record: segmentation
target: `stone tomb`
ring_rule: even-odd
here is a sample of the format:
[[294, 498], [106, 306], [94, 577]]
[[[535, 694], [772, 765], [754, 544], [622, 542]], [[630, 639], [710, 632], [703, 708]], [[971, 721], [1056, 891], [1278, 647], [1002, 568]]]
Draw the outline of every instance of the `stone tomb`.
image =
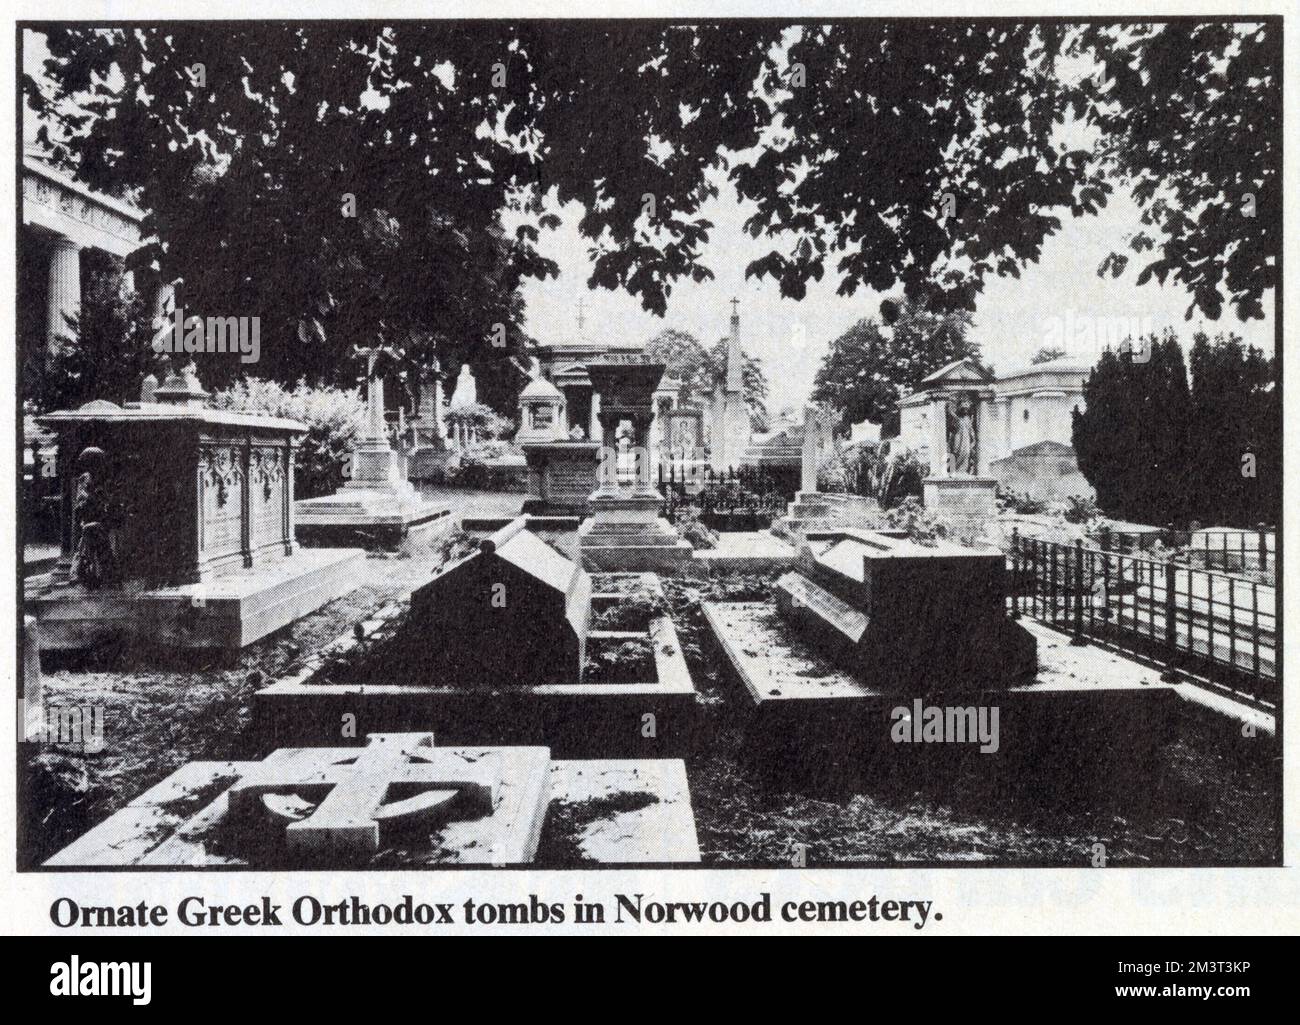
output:
[[446, 567], [412, 594], [406, 625], [396, 643], [412, 660], [412, 675], [458, 681], [468, 686], [531, 685], [569, 682], [581, 674], [591, 610], [591, 576], [525, 528], [525, 520], [520, 518], [481, 542], [477, 553]]
[[104, 400], [38, 418], [57, 435], [62, 500], [60, 560], [50, 574], [30, 579], [26, 605], [39, 621], [42, 649], [85, 649], [119, 641], [187, 648], [239, 649], [354, 588], [361, 551], [346, 549], [299, 550], [294, 539], [293, 487], [295, 447], [306, 427], [291, 420], [206, 408], [206, 395], [190, 373], [173, 374], [153, 395], [158, 400], [120, 407]]
[[[1065, 634], [1007, 618], [1003, 596], [1004, 556], [1000, 552], [917, 546], [893, 534], [846, 529], [810, 535], [796, 568], [779, 579], [774, 602], [704, 603], [704, 613], [724, 655], [753, 705], [745, 750], [763, 772], [779, 780], [822, 778], [845, 781], [858, 774], [887, 775], [912, 765], [977, 767], [994, 775], [1011, 766], [1007, 785], [1022, 785], [1028, 774], [1062, 770], [1066, 778], [1099, 779], [1114, 771], [1141, 770], [1169, 735], [1179, 697], [1175, 690], [1080, 664]], [[942, 743], [899, 741], [899, 728], [911, 738], [936, 708], [946, 720], [968, 728], [981, 715], [999, 715], [996, 749], [985, 752], [971, 739]], [[1043, 649], [1051, 653], [1049, 665], [1038, 662]]]
[[[48, 867], [251, 867], [255, 868], [402, 867], [461, 864], [524, 865], [536, 862], [541, 841], [553, 867], [586, 862], [645, 863], [696, 862], [699, 852], [684, 767], [679, 760], [554, 761], [545, 747], [437, 747], [431, 734], [370, 734], [364, 747], [278, 749], [261, 762], [191, 762], [45, 862]], [[592, 802], [603, 802], [603, 810], [591, 813]]]
[[[598, 414], [607, 446], [603, 451], [597, 490], [590, 495], [591, 516], [579, 528], [579, 547], [584, 566], [593, 570], [618, 571], [650, 570], [673, 573], [692, 557], [693, 549], [661, 514], [665, 501], [651, 479], [650, 426], [654, 416], [652, 395], [665, 370], [663, 364], [623, 364], [590, 364], [586, 369], [601, 398]], [[613, 445], [622, 421], [631, 424], [630, 451], [633, 467], [630, 481], [621, 481], [618, 454]]]
[[696, 694], [658, 580], [653, 574], [589, 574], [528, 530], [522, 516], [481, 543], [478, 550], [448, 567], [413, 593], [407, 607], [391, 604], [255, 696], [256, 724], [272, 744], [326, 741], [337, 735], [340, 715], [355, 715], [363, 731], [431, 729], [446, 743], [543, 744], [565, 754], [639, 756], [676, 753], [687, 749], [696, 714]]
[[891, 533], [848, 528], [809, 536], [793, 569], [776, 583], [777, 606], [783, 616], [820, 641], [828, 655], [879, 690], [925, 693], [955, 692], [1003, 687], [1033, 677], [1037, 667], [1034, 639], [1007, 615], [1005, 556], [996, 548], [974, 549], [943, 541], [924, 546]]
[[552, 516], [586, 516], [590, 511], [590, 498], [597, 485], [597, 471], [601, 444], [577, 440], [527, 441], [521, 445], [528, 468], [528, 492], [522, 510], [525, 514]]

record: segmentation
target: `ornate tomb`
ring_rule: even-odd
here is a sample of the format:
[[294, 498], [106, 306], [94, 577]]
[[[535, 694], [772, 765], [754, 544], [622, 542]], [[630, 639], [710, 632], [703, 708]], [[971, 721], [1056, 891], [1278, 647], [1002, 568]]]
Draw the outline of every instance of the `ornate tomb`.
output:
[[[697, 862], [699, 851], [683, 763], [678, 760], [556, 761], [546, 747], [438, 747], [429, 733], [370, 734], [364, 747], [278, 749], [261, 762], [191, 762], [45, 862], [50, 867], [320, 868], [325, 867], [402, 867], [467, 864], [526, 865], [539, 860], [554, 867], [587, 862]], [[601, 815], [585, 811], [597, 800], [605, 803]]]
[[336, 735], [340, 715], [354, 714], [364, 730], [432, 729], [446, 742], [540, 743], [565, 753], [635, 756], [675, 754], [689, 747], [697, 697], [659, 583], [654, 574], [589, 574], [526, 528], [522, 517], [480, 543], [479, 549], [446, 567], [411, 595], [408, 607], [393, 604], [311, 657], [306, 664], [256, 694], [257, 725], [272, 744], [316, 742]]
[[[607, 444], [601, 453], [598, 487], [589, 499], [593, 515], [579, 528], [579, 546], [585, 566], [601, 570], [651, 570], [673, 572], [692, 557], [693, 549], [661, 515], [664, 500], [651, 479], [650, 426], [655, 414], [651, 397], [664, 371], [663, 364], [624, 363], [618, 364], [588, 364], [587, 371], [601, 398], [598, 415]], [[624, 420], [631, 426], [627, 447], [621, 452], [613, 443]]]
[[943, 541], [925, 546], [885, 532], [843, 529], [814, 535], [801, 549], [796, 568], [779, 578], [776, 593], [780, 614], [822, 640], [827, 652], [875, 688], [923, 693], [1001, 688], [1033, 677], [1037, 668], [1035, 642], [1030, 634], [1006, 613], [1005, 555], [995, 548], [974, 549]]
[[354, 587], [352, 567], [361, 552], [335, 549], [300, 551], [294, 541], [293, 470], [297, 440], [307, 429], [296, 421], [207, 408], [206, 395], [189, 369], [168, 376], [150, 401], [120, 407], [104, 400], [38, 418], [57, 435], [62, 498], [60, 559], [50, 575], [33, 579], [28, 604], [40, 623], [41, 649], [79, 649], [116, 641], [139, 641], [170, 646], [233, 649], [248, 644]]
[[412, 529], [450, 526], [449, 506], [424, 501], [406, 478], [402, 460], [390, 444], [384, 417], [383, 378], [376, 371], [376, 360], [383, 350], [374, 347], [356, 350], [367, 360], [367, 405], [365, 425], [353, 444], [350, 479], [337, 493], [296, 502], [297, 534], [304, 544], [352, 544], [396, 548]]

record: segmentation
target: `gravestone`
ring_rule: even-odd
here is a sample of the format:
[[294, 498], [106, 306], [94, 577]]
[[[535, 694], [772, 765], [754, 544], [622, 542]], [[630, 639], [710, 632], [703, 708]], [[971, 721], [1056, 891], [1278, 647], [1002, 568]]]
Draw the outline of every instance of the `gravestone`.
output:
[[412, 530], [450, 526], [450, 506], [424, 501], [406, 477], [405, 460], [391, 446], [385, 421], [383, 379], [376, 366], [381, 348], [359, 348], [356, 353], [367, 360], [367, 405], [364, 425], [353, 442], [350, 478], [337, 493], [298, 501], [295, 508], [297, 537], [305, 544], [324, 545], [345, 543], [374, 547], [396, 548]]
[[923, 481], [923, 502], [926, 507], [958, 520], [979, 523], [996, 517], [996, 478], [987, 475], [989, 441], [987, 437], [990, 402], [994, 396], [991, 373], [972, 360], [962, 359], [942, 368], [924, 379], [917, 389], [927, 397], [930, 435], [927, 447], [930, 465], [929, 474]]
[[580, 678], [591, 607], [591, 580], [588, 574], [527, 529], [521, 517], [482, 542], [477, 552], [445, 568], [411, 595], [409, 612], [397, 643], [425, 678], [451, 680], [469, 688], [570, 683]]
[[1005, 555], [995, 548], [969, 548], [944, 541], [923, 545], [886, 532], [846, 529], [810, 536], [793, 568], [776, 583], [777, 606], [782, 616], [822, 644], [829, 655], [875, 689], [921, 694], [999, 688], [1032, 679], [1037, 670], [1036, 644], [1032, 636], [1006, 613]]
[[540, 376], [532, 381], [520, 394], [520, 428], [516, 437], [523, 451], [528, 470], [527, 495], [521, 511], [531, 515], [585, 515], [589, 509], [589, 498], [597, 483], [597, 469], [600, 447], [598, 443], [570, 438], [565, 425], [565, 398], [558, 388]]
[[51, 574], [33, 579], [30, 609], [40, 621], [41, 649], [79, 649], [125, 639], [170, 646], [232, 649], [246, 645], [353, 588], [360, 551], [333, 549], [303, 551], [295, 544], [293, 486], [296, 446], [306, 426], [292, 420], [210, 408], [191, 367], [173, 372], [154, 392], [155, 401], [120, 406], [102, 400], [40, 417], [37, 422], [57, 433], [61, 491], [61, 556]]
[[267, 869], [531, 864], [537, 859], [544, 826], [562, 834], [549, 852], [552, 867], [562, 867], [573, 847], [579, 861], [618, 863], [698, 863], [700, 855], [683, 762], [676, 759], [554, 761], [547, 747], [437, 747], [429, 733], [370, 734], [364, 747], [281, 748], [259, 762], [190, 762], [46, 861], [47, 867], [182, 867], [188, 869], [247, 867]]

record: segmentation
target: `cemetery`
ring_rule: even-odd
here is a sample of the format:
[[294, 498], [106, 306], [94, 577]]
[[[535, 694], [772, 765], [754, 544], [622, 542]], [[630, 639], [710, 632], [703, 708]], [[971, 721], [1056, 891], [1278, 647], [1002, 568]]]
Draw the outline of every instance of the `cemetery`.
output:
[[[745, 78], [776, 81], [793, 49], [762, 25], [673, 29], [632, 21], [598, 45], [550, 25], [482, 24], [483, 53], [470, 32], [380, 27], [377, 43], [305, 24], [248, 34], [238, 116], [212, 103], [144, 104], [127, 118], [68, 40], [50, 50], [23, 96], [25, 119], [58, 122], [77, 92], [97, 99], [55, 154], [34, 129], [24, 159], [19, 291], [22, 321], [20, 868], [429, 869], [453, 867], [920, 865], [1089, 866], [1100, 844], [1114, 866], [1273, 865], [1281, 860], [1280, 392], [1276, 360], [1234, 335], [1129, 339], [1097, 352], [1027, 341], [1031, 309], [1074, 302], [1061, 251], [1092, 242], [1051, 211], [1071, 196], [1076, 221], [1105, 193], [1053, 139], [1071, 91], [1035, 63], [1064, 52], [1008, 23], [997, 30], [1024, 49], [1023, 79], [978, 69], [975, 35], [917, 25], [882, 46], [865, 21], [815, 41], [872, 81], [927, 80], [945, 117], [989, 129], [968, 140], [924, 122], [896, 125], [876, 88], [821, 84], [844, 117], [824, 124], [778, 88], [760, 105]], [[136, 334], [209, 303], [260, 323], [258, 353], [151, 351]], [[768, 142], [788, 130], [840, 154], [864, 149], [843, 127], [871, 118], [884, 141], [862, 181], [828, 188], [822, 163]], [[538, 104], [465, 103], [466, 60], [516, 53]], [[933, 174], [956, 151], [962, 211], [989, 202], [984, 179], [1006, 177], [998, 219], [933, 212]], [[588, 63], [635, 38], [649, 43], [625, 94], [590, 96]], [[170, 43], [135, 55], [135, 96], [187, 88]], [[1012, 133], [1060, 163], [989, 155], [1006, 107]], [[1146, 240], [1173, 283], [1195, 279], [1194, 305], [1220, 286]], [[673, 80], [701, 69], [702, 40], [741, 83]], [[1042, 112], [1023, 125], [1017, 95], [1032, 72], [1043, 80]], [[165, 166], [108, 158], [136, 133]], [[581, 128], [611, 115], [632, 126], [616, 146]], [[429, 139], [395, 130], [388, 108], [439, 126]], [[334, 184], [379, 179], [373, 194], [337, 206]], [[1236, 284], [1245, 322], [1264, 319], [1259, 292]], [[1142, 212], [1199, 207], [1223, 240], [1211, 196]], [[226, 125], [266, 122], [229, 155]], [[303, 53], [338, 61], [338, 75], [304, 74]], [[1051, 287], [1029, 276], [1050, 245], [1057, 261]], [[85, 183], [56, 161], [83, 159], [105, 182]], [[239, 232], [208, 211], [246, 210]], [[194, 153], [174, 140], [212, 140], [212, 152]], [[1251, 98], [1242, 119], [1279, 109]], [[1097, 161], [1146, 149], [1102, 146]], [[1121, 289], [1122, 262], [1097, 287]], [[892, 62], [933, 51], [933, 66]]]
[[[209, 410], [193, 376], [177, 370], [142, 403], [47, 415], [68, 480], [71, 529], [50, 582], [30, 580], [31, 644], [47, 652], [104, 646], [107, 627], [68, 622], [82, 608], [136, 609], [152, 643], [195, 648], [195, 621], [229, 661], [261, 636], [276, 647], [310, 621], [313, 639], [240, 688], [238, 731], [213, 759], [211, 738], [197, 737], [168, 776], [140, 770], [148, 786], [106, 798], [110, 812], [47, 849], [47, 866], [277, 867], [769, 862], [789, 844], [723, 825], [740, 804], [755, 823], [782, 816], [804, 825], [848, 813], [832, 795], [869, 792], [882, 808], [939, 800], [969, 826], [936, 825], [902, 842], [905, 857], [961, 858], [964, 833], [998, 806], [1041, 802], [1024, 788], [1047, 773], [1054, 779], [1052, 815], [1085, 821], [1114, 778], [1161, 777], [1171, 749], [1225, 732], [1223, 711], [1189, 713], [1186, 685], [1081, 644], [1071, 618], [1085, 588], [1041, 562], [1041, 542], [1006, 536], [979, 509], [887, 510], [871, 498], [819, 490], [821, 470], [838, 448], [816, 406], [765, 450], [788, 463], [796, 440], [800, 481], [767, 529], [733, 519], [694, 547], [664, 518], [670, 504], [638, 454], [650, 439], [661, 367], [628, 357], [585, 366], [601, 431], [618, 446], [556, 438], [566, 400], [539, 376], [520, 395], [532, 481], [517, 513], [503, 518], [454, 515], [441, 491], [405, 507], [436, 510], [434, 532], [411, 521], [378, 543], [343, 549], [303, 547], [298, 536], [314, 500], [293, 503], [290, 481], [300, 424]], [[321, 557], [345, 567], [328, 590], [309, 590], [277, 620], [219, 634], [220, 596], [264, 565], [308, 575]], [[350, 490], [401, 506], [411, 495], [374, 400], [354, 452]], [[145, 512], [107, 514], [102, 493], [172, 495], [149, 509], [197, 524], [188, 547], [140, 546]], [[149, 464], [119, 454], [167, 440], [194, 456], [198, 492], [160, 490]], [[1114, 567], [1117, 624], [1161, 606]], [[573, 477], [536, 453], [568, 449], [584, 468], [585, 501], [554, 502], [558, 477], [576, 494]], [[866, 821], [840, 824], [848, 860], [890, 855], [890, 842], [861, 835]], [[200, 588], [207, 601], [178, 606], [176, 627], [150, 619], [164, 589]], [[1125, 817], [1162, 816], [1158, 794], [1128, 799]], [[1037, 858], [1019, 839], [987, 840], [1011, 859]], [[365, 592], [333, 613], [313, 611], [362, 584]], [[28, 687], [45, 694], [40, 659], [30, 663]], [[126, 644], [118, 660], [149, 660], [145, 645]], [[1272, 717], [1253, 711], [1247, 717], [1267, 737]], [[1064, 836], [1048, 846], [1050, 863], [1071, 845]], [[78, 672], [49, 660], [55, 677]]]

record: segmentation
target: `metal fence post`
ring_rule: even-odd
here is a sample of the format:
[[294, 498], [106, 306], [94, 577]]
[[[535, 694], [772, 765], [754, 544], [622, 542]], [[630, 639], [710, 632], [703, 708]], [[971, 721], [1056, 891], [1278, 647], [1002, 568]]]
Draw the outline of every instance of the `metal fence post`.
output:
[[[1179, 679], [1177, 669], [1178, 664], [1176, 590], [1176, 565], [1168, 561], [1164, 563], [1165, 573], [1165, 636], [1167, 665], [1160, 678], [1166, 682], [1175, 682]], [[1191, 625], [1189, 617], [1189, 643]]]
[[1074, 627], [1073, 636], [1070, 643], [1076, 646], [1086, 645], [1083, 629], [1083, 608], [1084, 576], [1083, 569], [1084, 559], [1083, 544], [1082, 539], [1076, 539], [1075, 546], [1075, 560]]
[[1260, 569], [1265, 571], [1268, 567], [1268, 559], [1267, 540], [1265, 530], [1265, 524], [1261, 522], [1257, 524], [1258, 534], [1258, 542]]
[[1019, 606], [1020, 602], [1020, 573], [1018, 528], [1013, 527], [1011, 540], [1012, 560], [1012, 580], [1011, 585], [1012, 599], [1011, 618], [1015, 620], [1020, 618]]

